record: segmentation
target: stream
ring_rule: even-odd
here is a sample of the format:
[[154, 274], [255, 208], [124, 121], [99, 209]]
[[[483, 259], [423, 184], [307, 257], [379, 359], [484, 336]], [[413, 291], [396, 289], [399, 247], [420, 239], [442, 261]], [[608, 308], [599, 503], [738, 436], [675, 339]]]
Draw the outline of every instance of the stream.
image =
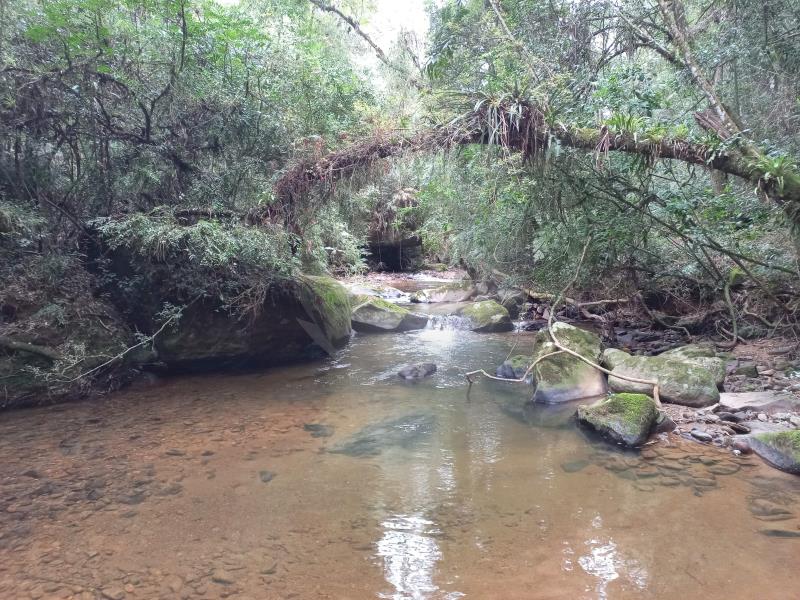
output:
[[[533, 340], [529, 334], [475, 334], [436, 320], [438, 326], [407, 334], [355, 335], [350, 345], [328, 360], [253, 373], [182, 376], [134, 387], [98, 400], [0, 414], [0, 599], [243, 598], [532, 599], [722, 598], [797, 599], [800, 595], [800, 537], [800, 485], [800, 479], [767, 467], [759, 460], [670, 437], [670, 442], [627, 454], [586, 436], [569, 420], [574, 407], [561, 410], [524, 406], [530, 387], [478, 380], [469, 393], [462, 373], [473, 368], [495, 368], [517, 343], [519, 349]], [[403, 364], [436, 362], [439, 371], [420, 382], [403, 382], [395, 374]]]

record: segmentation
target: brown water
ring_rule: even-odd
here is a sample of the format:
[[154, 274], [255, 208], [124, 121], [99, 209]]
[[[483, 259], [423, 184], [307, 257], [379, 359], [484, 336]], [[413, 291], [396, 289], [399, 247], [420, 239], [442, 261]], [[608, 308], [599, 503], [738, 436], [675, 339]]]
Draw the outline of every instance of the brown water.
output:
[[[741, 458], [680, 440], [636, 454], [621, 454], [585, 438], [562, 414], [520, 408], [529, 389], [483, 380], [467, 396], [462, 373], [469, 368], [495, 365], [507, 355], [518, 336], [427, 330], [409, 335], [359, 336], [334, 359], [256, 374], [183, 377], [114, 395], [104, 400], [0, 415], [0, 598], [392, 598], [401, 599], [512, 598], [627, 599], [651, 598], [800, 599], [800, 539], [781, 536], [800, 532], [800, 479], [772, 470], [753, 458]], [[421, 383], [403, 383], [393, 375], [401, 364], [432, 360], [440, 365], [437, 374]]]

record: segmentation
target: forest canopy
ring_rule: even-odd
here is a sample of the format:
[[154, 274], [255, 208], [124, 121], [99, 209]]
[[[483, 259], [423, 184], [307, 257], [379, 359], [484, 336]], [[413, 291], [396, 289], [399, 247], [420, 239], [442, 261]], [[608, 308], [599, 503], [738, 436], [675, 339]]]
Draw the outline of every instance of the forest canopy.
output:
[[[164, 282], [165, 267], [174, 279], [164, 305], [148, 307], [149, 334], [171, 311], [200, 297], [218, 297], [226, 309], [246, 313], [270, 282], [288, 281], [298, 273], [363, 273], [371, 257], [370, 236], [411, 228], [427, 260], [466, 267], [472, 275], [552, 292], [571, 276], [584, 248], [586, 255], [578, 286], [585, 297], [640, 297], [649, 316], [670, 327], [685, 313], [712, 315], [723, 338], [795, 326], [800, 226], [800, 47], [795, 0], [624, 0], [620, 1], [444, 0], [428, 4], [430, 27], [425, 37], [406, 31], [389, 45], [370, 35], [374, 4], [355, 0], [247, 0], [225, 4], [209, 0], [0, 0], [0, 246], [4, 312], [41, 316], [42, 306], [68, 322], [77, 293], [67, 282], [84, 281], [94, 298]], [[123, 254], [136, 266], [126, 271], [113, 262]], [[25, 321], [7, 317], [13, 328]]]

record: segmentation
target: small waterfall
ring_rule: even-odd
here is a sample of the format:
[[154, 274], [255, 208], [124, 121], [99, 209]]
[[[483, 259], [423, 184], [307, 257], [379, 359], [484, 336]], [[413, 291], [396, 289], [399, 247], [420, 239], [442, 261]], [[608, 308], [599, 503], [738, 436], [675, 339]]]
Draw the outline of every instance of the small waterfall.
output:
[[439, 330], [471, 330], [471, 322], [467, 318], [457, 315], [430, 315], [426, 329]]

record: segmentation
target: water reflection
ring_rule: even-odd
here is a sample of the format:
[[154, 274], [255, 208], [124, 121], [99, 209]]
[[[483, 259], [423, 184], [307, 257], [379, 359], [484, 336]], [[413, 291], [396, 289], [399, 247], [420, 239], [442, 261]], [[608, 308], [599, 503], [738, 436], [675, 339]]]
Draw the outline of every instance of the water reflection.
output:
[[[382, 558], [386, 581], [394, 587], [394, 591], [390, 593], [381, 593], [378, 597], [396, 600], [413, 600], [429, 598], [440, 589], [433, 582], [434, 570], [437, 562], [441, 560], [442, 554], [435, 537], [441, 534], [435, 523], [419, 514], [396, 515], [382, 522], [383, 535], [377, 546], [377, 556]], [[447, 595], [451, 598], [458, 597]]]
[[647, 589], [648, 574], [646, 569], [636, 560], [625, 560], [620, 555], [616, 544], [613, 539], [604, 540], [593, 538], [584, 542], [588, 547], [588, 552], [578, 558], [578, 564], [588, 574], [596, 577], [598, 581], [595, 587], [596, 597], [600, 600], [606, 600], [608, 596], [608, 587], [610, 583], [620, 578], [622, 572], [638, 589], [643, 590]]

